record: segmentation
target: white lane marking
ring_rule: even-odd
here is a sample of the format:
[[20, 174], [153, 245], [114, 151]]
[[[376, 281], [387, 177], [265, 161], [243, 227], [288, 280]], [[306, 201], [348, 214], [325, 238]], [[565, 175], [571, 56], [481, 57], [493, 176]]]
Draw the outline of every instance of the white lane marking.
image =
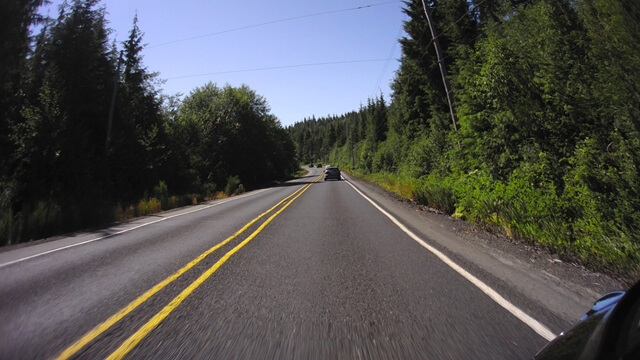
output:
[[347, 183], [357, 192], [387, 217], [404, 232], [410, 237], [439, 258], [439, 259], [477, 287], [497, 303], [531, 328], [542, 337], [548, 341], [553, 340], [556, 336], [551, 330], [527, 314], [502, 296], [482, 281], [461, 267], [444, 254], [427, 243], [401, 223], [393, 216], [382, 208], [353, 185], [347, 179]]
[[0, 268], [4, 267], [38, 257], [59, 251], [101, 240], [134, 230], [146, 226], [170, 219], [176, 217], [185, 215], [217, 206], [236, 200], [251, 196], [271, 189], [273, 188], [268, 188], [255, 191], [248, 194], [234, 197], [223, 201], [186, 212], [170, 216], [143, 224], [117, 232], [100, 237], [65, 246], [46, 251], [4, 263], [0, 264]]

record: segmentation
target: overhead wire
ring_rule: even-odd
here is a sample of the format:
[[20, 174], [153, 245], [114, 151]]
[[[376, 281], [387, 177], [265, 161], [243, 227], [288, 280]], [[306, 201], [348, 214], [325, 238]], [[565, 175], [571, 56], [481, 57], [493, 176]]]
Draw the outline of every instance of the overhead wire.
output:
[[394, 54], [395, 54], [395, 50], [399, 41], [399, 37], [403, 29], [403, 25], [402, 23], [395, 38], [394, 39], [393, 45], [387, 58], [388, 60], [386, 61], [384, 66], [377, 80], [376, 85], [372, 93], [372, 97], [374, 97], [376, 92], [380, 89], [380, 84], [391, 60], [392, 59]]
[[475, 4], [456, 21], [455, 22], [450, 24], [442, 31], [434, 37], [433, 36], [431, 40], [427, 46], [425, 47], [430, 47], [435, 41], [437, 39], [444, 34], [450, 29], [464, 19], [474, 10], [482, 4], [488, 0], [483, 0], [476, 4]]
[[[450, 29], [461, 21], [466, 17], [473, 11], [488, 0], [483, 0], [478, 3], [473, 5], [459, 18], [454, 22], [448, 25], [444, 30], [439, 33], [434, 37], [432, 37], [428, 44], [424, 47], [429, 48], [435, 41], [435, 39], [439, 38], [447, 33]], [[437, 60], [427, 71], [428, 76], [439, 66], [439, 62]], [[462, 44], [468, 45], [480, 37], [483, 34], [478, 34], [467, 41]], [[418, 63], [422, 62], [427, 54], [427, 52], [423, 52], [420, 57]], [[422, 42], [425, 35], [425, 33], [430, 34], [429, 32], [423, 32], [418, 42]], [[450, 54], [446, 56], [440, 61], [443, 61], [451, 57], [453, 54]]]
[[372, 62], [388, 61], [388, 58], [381, 58], [377, 59], [372, 59], [350, 60], [340, 61], [298, 64], [277, 66], [257, 68], [225, 71], [196, 74], [172, 77], [167, 78], [164, 80], [169, 80], [214, 75], [227, 74], [271, 70], [291, 68], [306, 67], [329, 65]]
[[153, 48], [178, 43], [197, 39], [219, 35], [232, 32], [254, 28], [273, 24], [307, 18], [338, 13], [365, 9], [399, 2], [401, 1], [396, 0], [394, 1], [390, 1], [384, 2], [337, 10], [328, 11], [309, 14], [274, 20], [266, 22], [229, 29], [206, 34], [189, 37], [151, 45], [146, 48]]
[[[478, 3], [473, 5], [459, 18], [454, 22], [448, 25], [439, 33], [434, 37], [432, 37], [428, 44], [424, 47], [428, 49], [435, 41], [435, 39], [439, 38], [444, 35], [454, 26], [464, 19], [481, 5], [487, 1], [483, 0]], [[439, 67], [439, 63], [437, 60], [431, 67], [424, 72], [427, 76], [431, 76], [431, 74]], [[419, 39], [415, 39], [418, 43], [422, 43], [426, 35], [431, 35], [430, 31], [422, 31]], [[481, 36], [481, 34], [479, 34], [464, 42], [465, 46], [471, 43]], [[417, 62], [418, 64], [422, 63], [422, 62], [427, 55], [429, 51], [424, 51]], [[411, 96], [415, 96], [418, 89], [413, 89], [411, 92]], [[452, 56], [452, 54], [449, 54], [441, 60], [444, 61]]]
[[[446, 34], [450, 29], [461, 21], [473, 11], [481, 5], [487, 1], [483, 0], [476, 4], [475, 4], [457, 20], [449, 25], [442, 31], [434, 37], [433, 36], [431, 40], [426, 46], [427, 49], [429, 47], [434, 43], [436, 39]], [[439, 61], [435, 61], [433, 65], [424, 72], [427, 76], [431, 76], [432, 73], [438, 69], [439, 65]], [[479, 38], [485, 34], [479, 33], [477, 34], [461, 44], [467, 45], [471, 44]], [[419, 59], [418, 63], [422, 63], [422, 62], [427, 54], [427, 52], [423, 52]], [[420, 41], [419, 39], [418, 42], [422, 42], [426, 33], [429, 32], [423, 32], [420, 37]], [[451, 57], [455, 54], [449, 54], [440, 60], [443, 61]], [[415, 96], [417, 89], [412, 89], [412, 96]]]
[[[469, 45], [484, 35], [480, 33], [476, 35], [461, 43], [463, 45]], [[428, 72], [428, 75], [431, 75], [439, 66], [439, 62], [436, 62], [435, 64], [431, 66]], [[444, 57], [443, 57], [441, 61], [444, 61], [453, 56], [455, 54], [449, 54]]]

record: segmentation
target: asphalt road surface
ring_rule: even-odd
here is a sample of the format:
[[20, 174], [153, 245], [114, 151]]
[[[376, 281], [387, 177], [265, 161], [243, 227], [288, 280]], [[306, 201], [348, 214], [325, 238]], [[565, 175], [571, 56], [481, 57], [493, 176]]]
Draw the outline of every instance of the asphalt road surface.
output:
[[495, 258], [480, 259], [483, 251], [464, 246], [457, 252], [452, 244], [441, 245], [441, 233], [425, 224], [412, 226], [411, 215], [396, 209], [391, 201], [378, 199], [364, 185], [354, 181], [321, 181], [319, 169], [312, 169], [307, 176], [273, 188], [259, 190], [232, 198], [146, 217], [97, 232], [83, 233], [0, 252], [0, 359], [73, 358], [151, 358], [158, 359], [271, 358], [521, 359], [532, 357], [552, 336], [570, 325], [572, 316], [577, 318], [591, 298], [575, 300], [575, 294], [536, 275]]

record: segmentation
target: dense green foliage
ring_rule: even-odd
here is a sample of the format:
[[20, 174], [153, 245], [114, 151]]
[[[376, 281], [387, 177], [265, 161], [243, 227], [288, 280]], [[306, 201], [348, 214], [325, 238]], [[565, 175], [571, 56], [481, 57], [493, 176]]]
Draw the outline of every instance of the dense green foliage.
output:
[[[75, 0], [62, 6], [56, 19], [42, 19], [36, 14], [42, 0], [9, 1], [1, 10], [0, 65], [0, 165], [0, 243], [8, 244], [77, 229], [185, 204], [225, 189], [230, 194], [286, 178], [297, 171], [294, 142], [271, 113], [265, 99], [246, 86], [238, 88], [208, 84], [195, 90], [182, 101], [177, 97], [162, 97], [157, 88], [157, 77], [145, 68], [142, 59], [142, 34], [135, 17], [128, 38], [121, 44], [110, 44], [104, 9], [97, 0]], [[40, 32], [34, 36], [30, 34], [32, 27]], [[111, 108], [114, 115], [109, 125]]]
[[358, 111], [336, 117], [307, 119], [288, 128], [296, 142], [298, 155], [304, 162], [320, 160], [348, 168], [418, 201], [453, 215], [550, 248], [568, 258], [618, 271], [639, 271], [640, 253], [640, 5], [637, 1], [615, 0], [564, 0], [492, 1], [438, 0], [428, 1], [441, 41], [459, 120], [457, 132], [453, 127], [431, 37], [420, 0], [405, 2], [405, 11], [410, 18], [405, 23], [406, 37], [400, 39], [402, 54], [400, 66], [392, 85], [392, 102], [387, 108], [382, 98], [371, 101]]

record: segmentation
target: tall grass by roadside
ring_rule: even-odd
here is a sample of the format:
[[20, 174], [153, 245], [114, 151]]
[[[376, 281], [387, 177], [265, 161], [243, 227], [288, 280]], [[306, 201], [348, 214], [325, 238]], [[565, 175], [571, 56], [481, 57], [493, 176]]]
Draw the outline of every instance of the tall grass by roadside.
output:
[[302, 166], [300, 167], [299, 167], [297, 171], [293, 174], [293, 177], [300, 177], [306, 174], [307, 172], [306, 168], [305, 170]]
[[[142, 199], [135, 202], [127, 203], [118, 202], [114, 204], [98, 198], [87, 199], [81, 203], [62, 203], [52, 200], [43, 200], [31, 205], [26, 203], [19, 212], [14, 212], [5, 200], [0, 196], [0, 246], [4, 246], [95, 227], [104, 226], [114, 222], [119, 222], [176, 208], [191, 205], [196, 205], [204, 201], [220, 199], [244, 193], [246, 189], [238, 176], [230, 176], [222, 191], [217, 191], [218, 187], [213, 183], [206, 183], [202, 185], [199, 193], [176, 195], [171, 195], [167, 185], [164, 181], [160, 181], [151, 191], [151, 195], [145, 194]], [[293, 177], [300, 176], [298, 171]]]
[[417, 186], [418, 182], [417, 180], [409, 177], [404, 177], [389, 173], [376, 173], [361, 176], [366, 180], [375, 183], [386, 189], [395, 193], [405, 198], [414, 199], [415, 195], [415, 190]]
[[195, 205], [207, 199], [195, 194], [186, 194], [188, 195], [176, 196], [167, 196], [164, 200], [153, 197], [145, 199], [142, 199], [135, 204], [124, 205], [120, 204], [116, 204], [113, 211], [114, 215], [112, 221], [124, 221], [136, 217], [148, 215], [180, 207], [191, 205]]
[[205, 197], [198, 194], [170, 195], [165, 183], [162, 181], [154, 188], [151, 196], [147, 196], [134, 203], [125, 204], [121, 203], [114, 204], [98, 199], [88, 199], [80, 203], [62, 203], [51, 200], [39, 201], [33, 205], [27, 204], [16, 214], [9, 206], [3, 205], [0, 209], [0, 245], [4, 246], [52, 236], [55, 235], [109, 224], [115, 221], [125, 221], [132, 218], [188, 205], [195, 205], [205, 200]]

